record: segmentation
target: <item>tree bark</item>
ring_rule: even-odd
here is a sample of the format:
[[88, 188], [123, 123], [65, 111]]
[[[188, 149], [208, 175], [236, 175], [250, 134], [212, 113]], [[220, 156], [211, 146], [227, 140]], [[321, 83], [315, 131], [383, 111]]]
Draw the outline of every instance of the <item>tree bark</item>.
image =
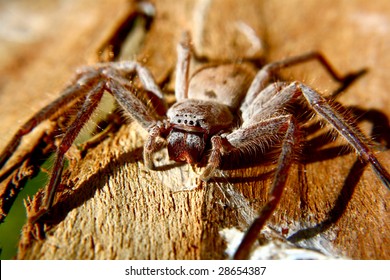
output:
[[[36, 240], [27, 226], [23, 229], [18, 255], [19, 259], [219, 259], [226, 258], [226, 242], [220, 234], [221, 230], [234, 227], [244, 230], [257, 211], [265, 202], [275, 166], [259, 165], [223, 171], [208, 183], [200, 183], [194, 170], [188, 166], [176, 166], [167, 162], [165, 152], [157, 153], [156, 160], [162, 166], [159, 171], [150, 171], [143, 165], [142, 154], [143, 144], [147, 134], [137, 123], [130, 122], [95, 147], [88, 150], [84, 157], [71, 159], [63, 178], [63, 184], [46, 224], [46, 237], [42, 240]], [[341, 74], [368, 67], [369, 71], [350, 87], [339, 99], [344, 104], [364, 110], [367, 118], [375, 113], [388, 119], [390, 115], [390, 98], [387, 93], [390, 81], [386, 76], [390, 61], [386, 47], [390, 45], [390, 7], [387, 1], [334, 1], [323, 3], [316, 1], [250, 1], [194, 0], [182, 1], [154, 0], [156, 13], [136, 55], [152, 72], [158, 82], [168, 91], [173, 89], [172, 74], [176, 60], [175, 48], [183, 31], [190, 30], [197, 54], [212, 60], [234, 60], [246, 59], [271, 61], [313, 50], [320, 50]], [[330, 153], [341, 144], [337, 142], [323, 147], [314, 155], [304, 155], [304, 160], [293, 166], [281, 203], [267, 226], [297, 246], [320, 251], [328, 256], [361, 259], [389, 259], [390, 236], [388, 204], [390, 193], [377, 178], [371, 168], [360, 163], [354, 153]], [[32, 30], [33, 38], [19, 49], [10, 44], [8, 49], [13, 49], [12, 58], [4, 61], [0, 102], [3, 108], [0, 113], [1, 149], [19, 126], [14, 124], [28, 119], [34, 112], [54, 99], [77, 67], [97, 62], [99, 50], [136, 6], [135, 1], [68, 1], [65, 6], [46, 5], [48, 1], [40, 0], [41, 8], [34, 11], [32, 15], [38, 31]], [[318, 63], [308, 63], [282, 72], [282, 76], [289, 80], [300, 80], [329, 95], [337, 86]], [[378, 124], [386, 129], [376, 139], [386, 148], [377, 155], [386, 168], [390, 169], [389, 137], [388, 122]], [[379, 118], [359, 123], [366, 134], [372, 136], [372, 127], [377, 128]], [[19, 11], [32, 11], [27, 1], [19, 1]], [[27, 110], [20, 110], [21, 103]]]

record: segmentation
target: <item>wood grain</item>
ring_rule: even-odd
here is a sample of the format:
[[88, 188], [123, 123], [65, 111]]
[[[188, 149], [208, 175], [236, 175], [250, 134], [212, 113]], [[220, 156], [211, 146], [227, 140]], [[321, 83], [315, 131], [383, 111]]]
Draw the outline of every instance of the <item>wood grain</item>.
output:
[[[225, 242], [218, 231], [235, 226], [244, 230], [254, 209], [258, 209], [267, 199], [267, 189], [271, 183], [273, 166], [262, 165], [225, 171], [207, 184], [198, 182], [194, 171], [187, 166], [172, 166], [157, 172], [148, 170], [142, 162], [142, 147], [146, 134], [135, 122], [121, 126], [119, 131], [88, 152], [85, 157], [71, 161], [71, 166], [63, 176], [64, 186], [46, 223], [47, 234], [44, 240], [36, 241], [25, 226], [19, 248], [18, 259], [225, 259]], [[168, 80], [175, 64], [175, 47], [184, 29], [188, 29], [193, 34], [195, 47], [198, 53], [211, 59], [263, 58], [270, 61], [310, 50], [320, 50], [327, 56], [336, 69], [343, 73], [369, 67], [369, 72], [352, 85], [339, 99], [345, 104], [369, 111], [375, 110], [390, 118], [390, 98], [386, 90], [390, 88], [388, 76], [390, 39], [389, 4], [385, 1], [329, 1], [322, 3], [315, 1], [235, 1], [179, 1], [155, 0], [156, 13], [137, 57], [151, 69], [159, 83]], [[370, 167], [363, 168], [353, 153], [330, 153], [325, 145], [324, 152], [306, 155], [304, 160], [294, 166], [281, 203], [268, 226], [297, 245], [306, 248], [318, 250], [330, 256], [358, 259], [389, 259], [389, 193], [375, 176]], [[31, 16], [36, 16], [35, 21], [41, 22], [30, 41], [23, 44], [11, 43], [7, 50], [13, 49], [12, 57], [2, 61], [2, 73], [0, 101], [2, 108], [0, 113], [1, 149], [20, 124], [37, 110], [55, 98], [77, 67], [96, 61], [96, 52], [134, 6], [131, 1], [115, 0], [108, 5], [103, 1], [72, 1], [60, 8], [54, 5], [44, 6], [47, 1], [41, 0]], [[283, 77], [302, 80], [325, 94], [332, 92], [337, 86], [317, 63], [309, 63], [283, 72]], [[377, 154], [386, 168], [390, 168], [390, 154], [387, 148]], [[19, 1], [19, 6], [14, 8], [27, 14], [31, 12], [28, 1]], [[361, 128], [371, 137], [372, 122], [362, 121]], [[250, 26], [261, 41], [254, 40], [243, 26]], [[377, 139], [389, 147], [387, 130]], [[157, 160], [164, 166], [166, 154], [157, 154]], [[193, 190], [179, 191], [184, 185], [199, 187]], [[173, 84], [168, 82], [164, 88], [171, 89]]]

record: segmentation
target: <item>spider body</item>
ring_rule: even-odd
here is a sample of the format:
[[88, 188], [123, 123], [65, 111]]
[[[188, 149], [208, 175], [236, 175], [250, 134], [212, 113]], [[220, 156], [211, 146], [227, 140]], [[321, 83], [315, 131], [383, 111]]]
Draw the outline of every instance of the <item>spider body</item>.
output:
[[171, 159], [180, 162], [186, 162], [190, 164], [198, 163], [204, 158], [204, 154], [207, 144], [212, 136], [224, 132], [231, 131], [238, 121], [237, 114], [241, 103], [254, 76], [253, 70], [242, 65], [230, 64], [225, 64], [203, 68], [195, 73], [194, 73], [189, 82], [188, 89], [187, 98], [180, 100], [170, 107], [167, 113], [167, 118], [171, 131], [167, 137], [168, 151]]
[[[164, 97], [160, 89], [147, 69], [135, 61], [105, 63], [81, 69], [77, 74], [75, 80], [65, 89], [60, 97], [37, 113], [20, 128], [0, 155], [0, 168], [4, 165], [17, 149], [22, 137], [43, 121], [50, 118], [60, 110], [79, 101], [82, 105], [74, 122], [70, 125], [58, 147], [51, 177], [46, 189], [44, 201], [38, 212], [29, 216], [29, 222], [34, 223], [52, 207], [56, 190], [61, 180], [61, 173], [64, 166], [64, 156], [98, 105], [105, 91], [113, 95], [120, 106], [149, 133], [143, 149], [144, 162], [149, 169], [154, 169], [153, 154], [161, 148], [161, 139], [166, 142], [169, 155], [172, 160], [194, 164], [202, 162], [205, 166], [200, 178], [205, 181], [209, 180], [221, 166], [225, 157], [232, 153], [241, 153], [251, 161], [254, 154], [253, 149], [260, 151], [270, 147], [278, 147], [280, 152], [267, 204], [262, 209], [249, 229], [236, 253], [236, 258], [246, 258], [261, 229], [280, 201], [290, 168], [301, 145], [301, 126], [290, 106], [302, 102], [342, 136], [364, 161], [368, 162], [386, 187], [390, 188], [390, 175], [378, 161], [362, 133], [327, 99], [311, 88], [299, 82], [269, 82], [277, 70], [312, 60], [318, 60], [334, 79], [342, 83], [349, 83], [362, 73], [352, 73], [342, 77], [337, 74], [321, 54], [314, 52], [270, 63], [256, 72], [242, 64], [229, 64], [206, 67], [199, 70], [189, 78], [189, 67], [191, 56], [190, 38], [186, 36], [178, 46], [178, 60], [176, 68], [175, 96], [177, 101], [168, 110], [166, 115], [159, 115], [157, 106], [165, 106]], [[134, 72], [138, 75], [145, 90], [154, 95], [159, 103], [150, 109], [135, 93], [136, 89], [127, 77]]]

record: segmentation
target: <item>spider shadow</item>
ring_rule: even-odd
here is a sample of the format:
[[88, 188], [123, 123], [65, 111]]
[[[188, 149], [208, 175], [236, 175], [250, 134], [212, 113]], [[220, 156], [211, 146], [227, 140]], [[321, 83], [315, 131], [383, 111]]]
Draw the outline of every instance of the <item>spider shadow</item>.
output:
[[[326, 231], [332, 226], [339, 221], [345, 212], [349, 203], [352, 198], [356, 188], [365, 170], [369, 164], [357, 158], [351, 167], [333, 207], [329, 211], [326, 219], [312, 227], [299, 230], [287, 238], [288, 241], [295, 243], [312, 238]], [[358, 122], [367, 121], [371, 123], [372, 127], [370, 135], [372, 140], [382, 147], [382, 151], [390, 149], [390, 128], [387, 116], [383, 113], [377, 110], [366, 110], [356, 107], [349, 107], [348, 109]], [[302, 162], [305, 164], [310, 163], [328, 160], [344, 155], [355, 152], [347, 145], [341, 145], [334, 147], [319, 150], [321, 146], [320, 142], [324, 145], [331, 143], [333, 139], [332, 135], [328, 133], [323, 134], [310, 140], [304, 153], [310, 155], [305, 157]], [[316, 130], [312, 128], [312, 132]]]
[[[334, 143], [334, 133], [330, 133], [327, 131], [305, 142], [302, 152], [302, 157], [301, 159], [304, 164], [328, 160], [336, 158], [340, 156], [347, 155], [354, 152], [350, 145], [344, 144], [339, 144], [338, 146], [326, 148], [322, 148], [323, 146]], [[390, 125], [387, 116], [383, 113], [377, 110], [372, 109], [368, 110], [364, 110], [356, 107], [349, 107], [348, 109], [353, 118], [357, 120], [357, 122], [367, 121], [372, 124], [371, 132], [369, 133], [372, 145], [376, 149], [382, 150], [382, 151], [390, 149]], [[322, 126], [318, 121], [307, 128], [307, 135], [313, 134], [320, 130]]]
[[344, 182], [343, 186], [334, 204], [333, 208], [329, 211], [326, 219], [312, 227], [299, 230], [287, 238], [288, 241], [295, 243], [312, 238], [326, 231], [333, 225], [338, 222], [343, 215], [346, 210], [348, 205], [351, 200], [362, 175], [367, 164], [357, 159], [351, 168], [347, 177]]
[[101, 190], [107, 183], [110, 176], [122, 166], [128, 163], [133, 163], [142, 160], [143, 148], [141, 147], [125, 153], [110, 161], [78, 186], [76, 190], [71, 190], [73, 186], [67, 186], [61, 185], [58, 191], [61, 194], [56, 202], [52, 207], [49, 212], [45, 214], [40, 218], [39, 222], [46, 224], [49, 228], [57, 225], [65, 219], [68, 214], [74, 209], [79, 207], [85, 203], [85, 202], [94, 197], [96, 191]]

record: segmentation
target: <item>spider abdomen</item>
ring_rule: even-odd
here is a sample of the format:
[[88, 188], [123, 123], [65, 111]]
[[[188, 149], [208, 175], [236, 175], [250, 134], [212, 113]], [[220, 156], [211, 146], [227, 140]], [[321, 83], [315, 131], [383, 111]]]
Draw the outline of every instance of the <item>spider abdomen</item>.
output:
[[201, 69], [194, 73], [189, 83], [188, 90], [188, 99], [195, 99], [211, 101], [221, 104], [226, 105], [235, 110], [239, 107], [253, 79], [255, 74], [254, 70], [245, 64], [222, 64], [222, 65], [206, 67]]

